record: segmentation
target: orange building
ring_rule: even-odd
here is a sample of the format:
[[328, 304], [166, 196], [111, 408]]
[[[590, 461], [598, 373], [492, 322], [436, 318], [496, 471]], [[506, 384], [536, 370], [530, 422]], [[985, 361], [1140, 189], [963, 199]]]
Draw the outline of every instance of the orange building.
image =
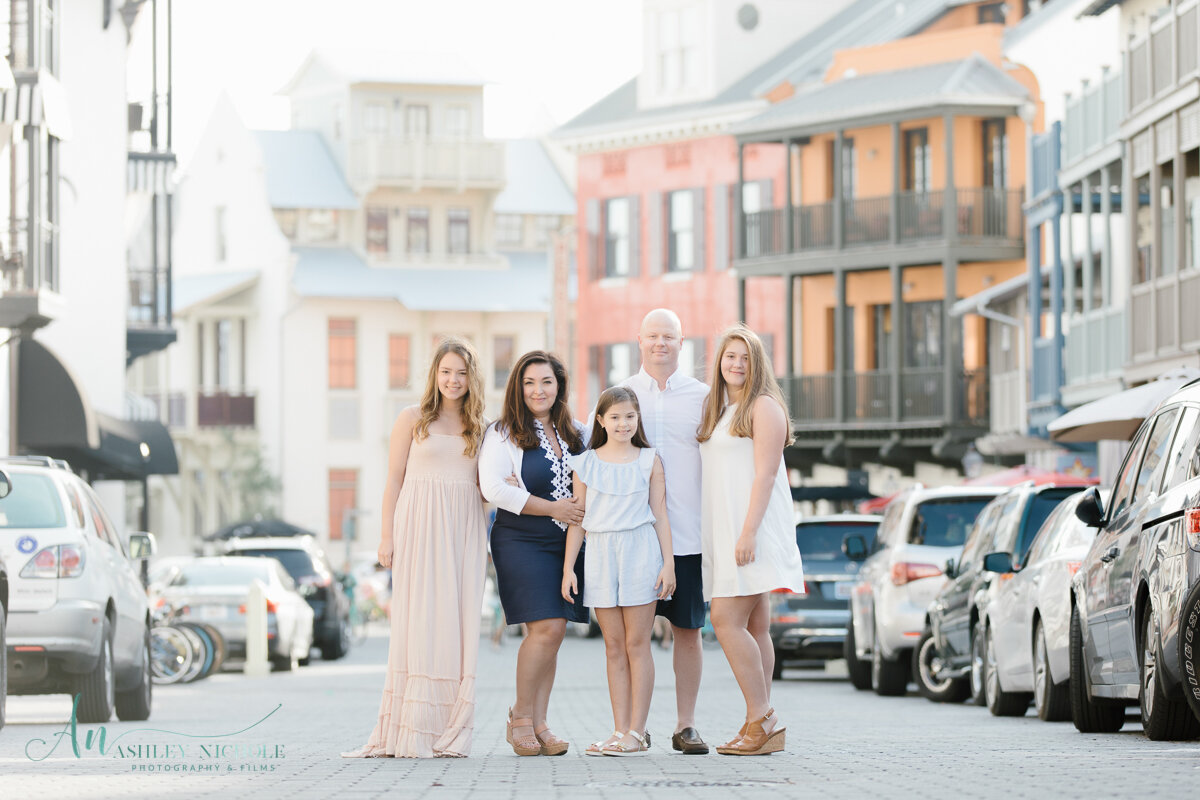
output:
[[[987, 328], [982, 317], [951, 318], [953, 302], [1020, 274], [1025, 270], [1022, 213], [1027, 135], [1042, 126], [1037, 86], [1029, 71], [1002, 61], [1003, 24], [950, 27], [948, 21], [910, 38], [836, 53], [823, 84], [792, 93], [786, 84], [775, 92], [781, 99], [766, 111], [733, 127], [739, 149], [739, 174], [744, 184], [762, 164], [748, 152], [768, 144], [774, 148], [782, 199], [770, 207], [737, 209], [739, 239], [735, 258], [741, 316], [749, 322], [783, 312], [783, 377], [798, 438], [792, 461], [849, 466], [875, 462], [910, 468], [919, 460], [957, 464], [971, 441], [988, 429]], [[768, 308], [756, 308], [757, 282], [783, 282]]]

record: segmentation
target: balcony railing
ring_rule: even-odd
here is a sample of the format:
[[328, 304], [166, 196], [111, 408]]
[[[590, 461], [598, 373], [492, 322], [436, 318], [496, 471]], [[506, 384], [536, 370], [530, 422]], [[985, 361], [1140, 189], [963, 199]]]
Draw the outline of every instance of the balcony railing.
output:
[[1048, 402], [1052, 400], [1059, 388], [1059, 378], [1055, 368], [1054, 348], [1055, 344], [1054, 338], [1040, 338], [1033, 343], [1033, 362], [1031, 395], [1034, 401], [1041, 402]]
[[194, 392], [148, 393], [145, 398], [155, 406], [157, 418], [171, 429], [231, 427], [254, 427], [256, 420], [256, 396], [251, 392], [200, 391]]
[[[947, 239], [945, 206], [949, 192], [939, 191], [899, 193], [894, 199], [891, 195], [843, 201], [841, 246], [848, 249], [887, 244], [895, 236], [895, 242]], [[1023, 237], [1022, 190], [984, 187], [955, 189], [954, 237], [963, 239], [1000, 241], [1019, 245]], [[771, 208], [743, 215], [742, 259], [787, 254], [786, 209]], [[830, 249], [836, 241], [832, 202], [794, 207], [791, 253]], [[898, 209], [897, 225], [893, 226], [891, 218], [893, 201]]]
[[505, 184], [504, 143], [478, 139], [396, 138], [379, 137], [353, 140], [349, 146], [349, 175], [351, 182], [357, 185], [402, 185], [408, 187], [431, 186], [469, 188], [500, 188]]
[[1010, 434], [1023, 432], [1027, 424], [1027, 414], [1024, 393], [1024, 376], [1019, 370], [992, 375], [990, 381], [990, 424], [992, 434]]
[[1062, 140], [1062, 163], [1064, 167], [1072, 165], [1085, 156], [1119, 139], [1119, 128], [1124, 112], [1120, 72], [1106, 74], [1099, 82], [1092, 85], [1084, 83], [1079, 94], [1068, 99], [1065, 109]]
[[141, 268], [130, 266], [128, 270], [129, 293], [127, 315], [127, 322], [130, 327], [147, 327], [169, 325], [170, 321], [167, 299], [170, 289], [169, 271], [166, 267], [155, 268]]
[[1129, 331], [1130, 355], [1133, 360], [1174, 355], [1180, 353], [1194, 353], [1200, 346], [1200, 319], [1194, 311], [1200, 304], [1200, 271], [1188, 269], [1184, 271], [1134, 285], [1131, 290], [1128, 325]]
[[[837, 374], [831, 373], [789, 376], [782, 380], [788, 394], [790, 415], [798, 424], [813, 426], [821, 426], [839, 422], [856, 423], [920, 422], [941, 424], [955, 422], [988, 427], [989, 395], [986, 370], [959, 371], [953, 378], [955, 382], [951, 413], [947, 414], [945, 388], [946, 370], [942, 367], [852, 372], [843, 374], [843, 390], [840, 405], [836, 396]], [[899, 395], [894, 394], [893, 385], [898, 377]]]
[[1118, 376], [1126, 360], [1127, 342], [1125, 327], [1126, 316], [1124, 308], [1106, 308], [1075, 317], [1070, 320], [1065, 345], [1065, 378], [1067, 384], [1082, 384]]
[[1196, 0], [1167, 7], [1162, 17], [1152, 23], [1149, 32], [1131, 43], [1127, 54], [1129, 111], [1134, 112], [1171, 91], [1177, 86], [1195, 76], [1200, 68], [1197, 51], [1198, 35], [1198, 6]]

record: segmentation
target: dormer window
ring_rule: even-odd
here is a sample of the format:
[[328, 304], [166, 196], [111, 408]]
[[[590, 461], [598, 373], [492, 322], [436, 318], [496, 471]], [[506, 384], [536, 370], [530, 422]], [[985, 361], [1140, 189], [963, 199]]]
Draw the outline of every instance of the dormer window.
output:
[[658, 82], [660, 92], [668, 93], [694, 87], [700, 80], [700, 9], [694, 6], [686, 8], [663, 11], [658, 18]]

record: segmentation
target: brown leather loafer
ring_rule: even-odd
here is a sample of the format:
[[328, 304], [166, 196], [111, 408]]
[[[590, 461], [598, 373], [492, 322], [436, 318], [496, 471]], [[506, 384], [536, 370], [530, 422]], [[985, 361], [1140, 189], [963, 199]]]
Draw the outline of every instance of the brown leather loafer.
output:
[[708, 745], [703, 741], [695, 727], [687, 727], [672, 735], [672, 748], [685, 754], [706, 754], [710, 751]]

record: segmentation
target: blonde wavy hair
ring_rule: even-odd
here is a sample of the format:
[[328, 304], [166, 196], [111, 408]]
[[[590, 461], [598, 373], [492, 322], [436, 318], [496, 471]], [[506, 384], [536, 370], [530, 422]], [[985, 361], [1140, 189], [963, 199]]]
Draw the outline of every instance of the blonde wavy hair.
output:
[[469, 457], [475, 457], [479, 450], [485, 427], [483, 389], [483, 382], [476, 351], [468, 341], [455, 337], [447, 337], [436, 347], [428, 373], [425, 389], [420, 404], [420, 416], [413, 430], [414, 440], [419, 441], [427, 438], [430, 425], [439, 418], [442, 408], [442, 395], [438, 387], [437, 377], [441, 362], [446, 355], [455, 354], [462, 358], [467, 367], [467, 391], [462, 400], [460, 414], [463, 425], [462, 436], [466, 443], [464, 454]]
[[791, 422], [788, 418], [787, 405], [766, 354], [765, 348], [759, 336], [743, 323], [738, 323], [721, 334], [711, 372], [709, 393], [704, 403], [701, 423], [697, 433], [697, 440], [702, 443], [711, 437], [725, 409], [728, 387], [721, 371], [722, 358], [727, 347], [735, 339], [744, 342], [749, 355], [748, 369], [741, 399], [730, 423], [730, 434], [736, 437], [751, 438], [753, 434], [753, 410], [758, 397], [766, 395], [777, 401], [784, 412], [788, 425], [786, 445], [790, 445], [794, 440], [791, 431]]

